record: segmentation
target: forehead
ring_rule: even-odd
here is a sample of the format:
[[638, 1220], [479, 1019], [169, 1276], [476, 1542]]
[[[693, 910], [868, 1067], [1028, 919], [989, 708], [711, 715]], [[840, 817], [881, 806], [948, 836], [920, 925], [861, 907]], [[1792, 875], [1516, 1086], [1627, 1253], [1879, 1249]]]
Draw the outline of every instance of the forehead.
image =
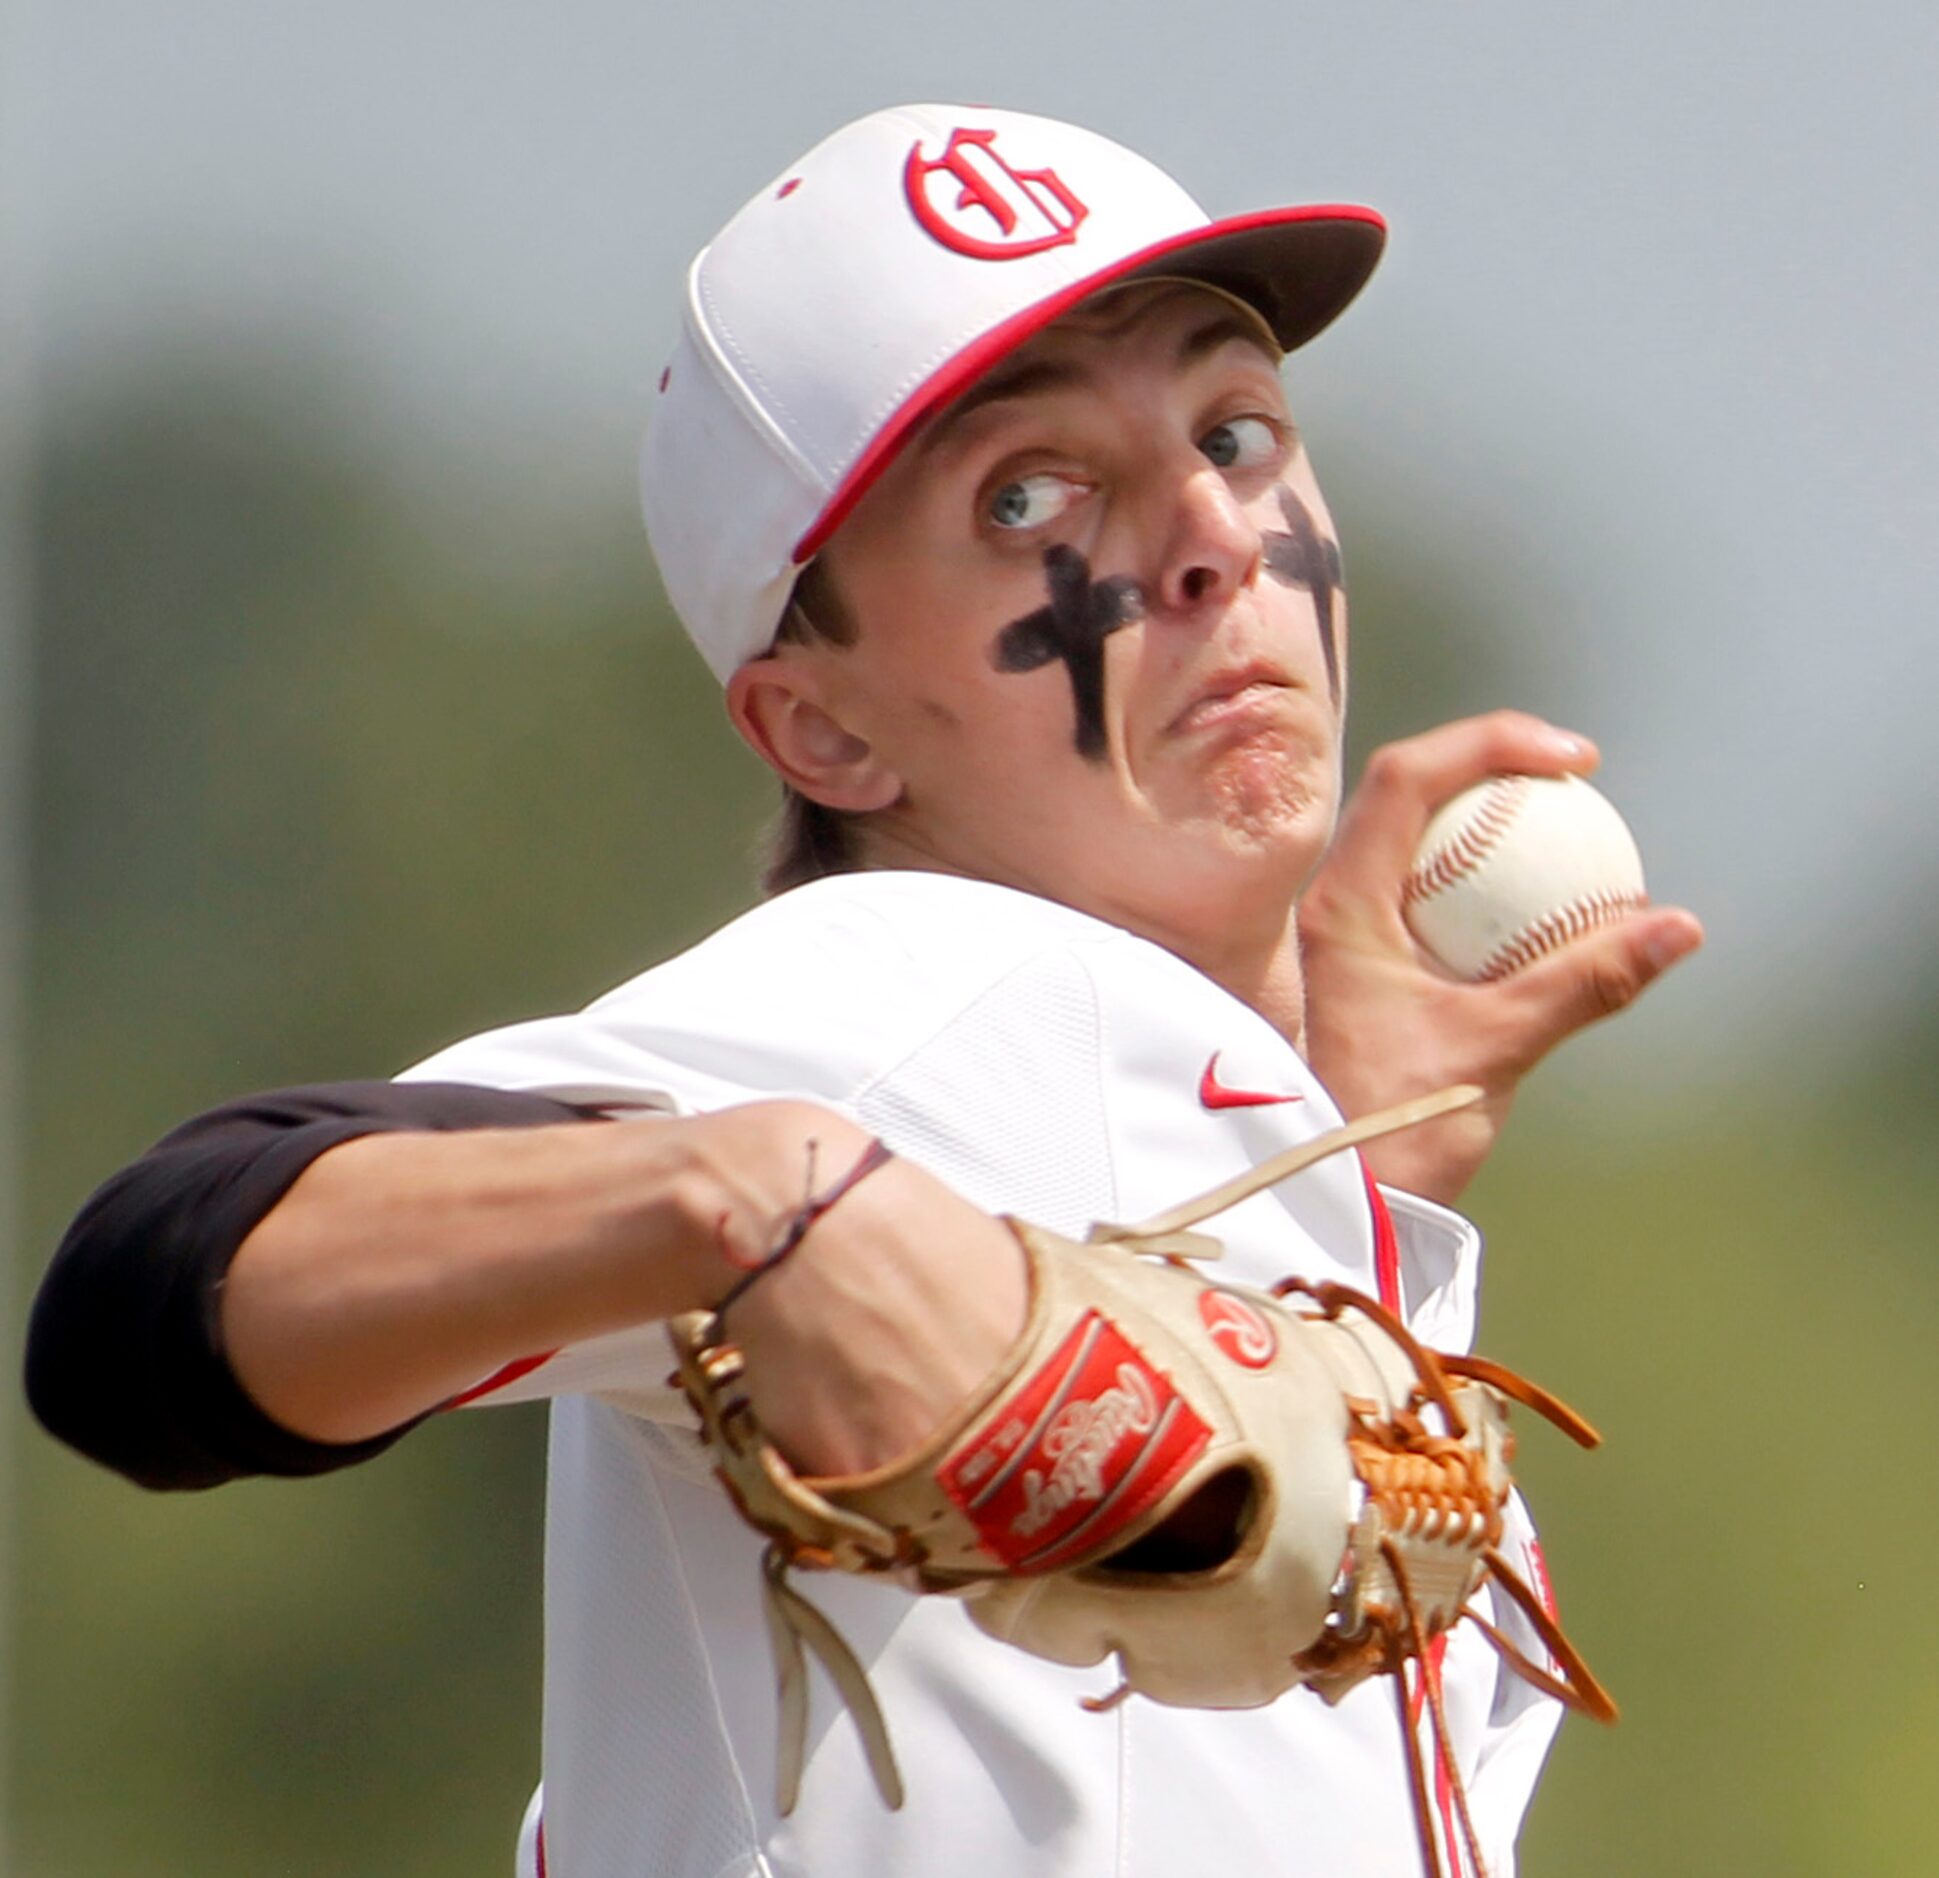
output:
[[[1133, 283], [1095, 295], [1017, 348], [960, 397], [924, 424], [834, 533], [818, 558], [821, 613], [836, 613], [832, 598], [867, 565], [905, 571], [926, 559], [920, 516], [954, 515], [969, 479], [982, 475], [992, 457], [1034, 440], [1040, 419], [1062, 440], [1128, 395], [1141, 400], [1156, 386], [1188, 378], [1214, 362], [1221, 373], [1234, 361], [1250, 375], [1276, 383], [1283, 353], [1260, 316], [1245, 304], [1199, 283], [1170, 280]], [[856, 616], [844, 601], [836, 639], [853, 639]]]

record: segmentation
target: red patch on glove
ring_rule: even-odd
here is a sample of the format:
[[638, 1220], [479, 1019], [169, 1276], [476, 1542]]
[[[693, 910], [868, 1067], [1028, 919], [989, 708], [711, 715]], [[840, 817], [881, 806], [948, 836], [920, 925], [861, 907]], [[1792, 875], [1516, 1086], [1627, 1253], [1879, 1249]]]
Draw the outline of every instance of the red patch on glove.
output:
[[1170, 1382], [1110, 1320], [1093, 1309], [1085, 1313], [1054, 1354], [1020, 1385], [938, 1469], [937, 1481], [976, 1527], [987, 1552], [1019, 1573], [1053, 1570], [1080, 1552], [1100, 1547], [1162, 1499], [1209, 1443], [1210, 1431]]

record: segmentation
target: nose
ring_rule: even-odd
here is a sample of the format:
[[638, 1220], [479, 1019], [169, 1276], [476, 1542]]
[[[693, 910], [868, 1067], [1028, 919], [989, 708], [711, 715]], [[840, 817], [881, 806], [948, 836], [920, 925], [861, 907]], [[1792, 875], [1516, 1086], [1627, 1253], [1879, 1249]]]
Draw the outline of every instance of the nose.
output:
[[1169, 494], [1163, 556], [1157, 571], [1156, 596], [1161, 610], [1184, 615], [1223, 604], [1258, 579], [1264, 550], [1260, 532], [1237, 499], [1222, 471], [1194, 450], [1190, 462], [1179, 464]]

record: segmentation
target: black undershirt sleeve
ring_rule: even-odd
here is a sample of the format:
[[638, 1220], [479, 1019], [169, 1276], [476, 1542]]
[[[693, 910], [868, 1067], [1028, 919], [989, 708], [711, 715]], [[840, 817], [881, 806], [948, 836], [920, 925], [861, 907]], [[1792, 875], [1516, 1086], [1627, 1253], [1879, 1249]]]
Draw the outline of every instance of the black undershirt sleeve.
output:
[[590, 1112], [539, 1096], [457, 1084], [353, 1082], [272, 1091], [225, 1104], [182, 1125], [106, 1182], [83, 1207], [61, 1242], [32, 1307], [26, 1353], [26, 1387], [33, 1412], [56, 1438], [143, 1486], [160, 1489], [202, 1488], [249, 1475], [314, 1475], [365, 1460], [393, 1444], [405, 1427], [354, 1445], [316, 1444], [268, 1419], [237, 1383], [222, 1348], [217, 1304], [228, 1266], [253, 1226], [273, 1208], [308, 1165], [331, 1147], [371, 1133], [530, 1126], [593, 1118]]

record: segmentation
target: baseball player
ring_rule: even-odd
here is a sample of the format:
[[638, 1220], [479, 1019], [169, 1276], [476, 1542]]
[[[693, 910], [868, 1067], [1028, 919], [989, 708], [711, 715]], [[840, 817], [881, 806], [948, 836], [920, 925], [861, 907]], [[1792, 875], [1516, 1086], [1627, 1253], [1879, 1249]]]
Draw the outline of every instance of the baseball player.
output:
[[[1454, 987], [1428, 973], [1398, 924], [1398, 883], [1431, 809], [1490, 770], [1586, 771], [1587, 743], [1510, 713], [1449, 727], [1378, 756], [1335, 845], [1348, 649], [1337, 540], [1278, 371], [1359, 292], [1385, 236], [1371, 210], [1303, 205], [1214, 221], [1149, 162], [1078, 128], [995, 109], [885, 110], [842, 129], [761, 190], [694, 263], [642, 462], [647, 523], [669, 596], [786, 799], [775, 898], [583, 1010], [462, 1041], [396, 1080], [256, 1097], [194, 1121], [97, 1194], [70, 1234], [37, 1308], [29, 1378], [44, 1420], [132, 1476], [166, 1486], [345, 1465], [440, 1407], [551, 1398], [543, 1792], [523, 1858], [554, 1878], [1003, 1872], [1025, 1878], [1202, 1870], [1391, 1875], [1419, 1861], [1404, 1740], [1381, 1690], [1224, 1713], [1131, 1701], [1090, 1713], [1110, 1679], [994, 1644], [951, 1601], [837, 1577], [815, 1599], [867, 1669], [908, 1781], [891, 1812], [825, 1684], [812, 1693], [798, 1804], [776, 1803], [775, 1689], [757, 1594], [759, 1543], [715, 1486], [669, 1371], [664, 1319], [729, 1296], [757, 1409], [799, 1470], [834, 1475], [887, 1467], [927, 1438], [1016, 1342], [1031, 1299], [1008, 1211], [1079, 1239], [1094, 1221], [1142, 1218], [1384, 1101], [1467, 1077], [1488, 1092], [1481, 1109], [1317, 1166], [1222, 1218], [1223, 1275], [1262, 1286], [1292, 1271], [1376, 1296], [1428, 1346], [1465, 1350], [1474, 1325], [1479, 1241], [1449, 1201], [1488, 1151], [1521, 1072], [1571, 1029], [1626, 1002], [1701, 936], [1678, 910], [1643, 912], [1497, 988]], [[1433, 1771], [1441, 1857], [1474, 1865], [1451, 1795], [1462, 1790], [1487, 1869], [1502, 1875], [1559, 1711], [1464, 1626], [1440, 1660], [1450, 1754]], [[1540, 1582], [1533, 1530], [1511, 1500], [1501, 1547]], [[117, 1402], [75, 1381], [80, 1347], [126, 1374]], [[1539, 1657], [1541, 1636], [1501, 1598], [1492, 1621]]]

